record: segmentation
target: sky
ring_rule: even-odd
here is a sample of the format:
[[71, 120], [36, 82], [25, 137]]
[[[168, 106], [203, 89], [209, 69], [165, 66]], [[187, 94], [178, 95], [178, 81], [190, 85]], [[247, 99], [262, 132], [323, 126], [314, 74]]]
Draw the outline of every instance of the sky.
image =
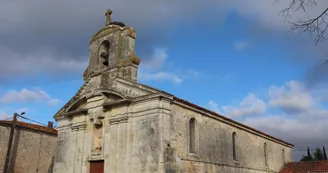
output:
[[52, 117], [77, 91], [83, 83], [82, 74], [88, 63], [89, 40], [105, 23], [104, 14], [109, 7], [113, 12], [112, 19], [126, 24], [136, 29], [137, 35], [135, 52], [140, 58], [138, 82], [160, 89], [250, 126], [294, 144], [293, 155], [297, 161], [305, 152], [307, 145], [312, 149], [324, 146], [328, 147], [328, 139], [326, 133], [328, 129], [328, 91], [327, 86], [328, 66], [321, 65], [322, 60], [327, 58], [327, 41], [314, 46], [314, 37], [306, 34], [300, 35], [289, 31], [289, 22], [316, 16], [328, 5], [328, 1], [318, 0], [316, 6], [310, 6], [304, 11], [292, 12], [290, 17], [286, 18], [278, 13], [288, 5], [288, 1], [278, 3], [273, 0], [229, 0], [206, 0], [202, 1], [190, 0], [143, 0], [133, 1], [125, 0], [99, 1], [75, 0], [60, 0], [54, 1], [34, 0], [24, 1], [0, 0], [0, 61], [0, 119], [10, 118], [14, 112], [26, 112], [25, 116], [45, 124], [49, 121], [54, 121]]

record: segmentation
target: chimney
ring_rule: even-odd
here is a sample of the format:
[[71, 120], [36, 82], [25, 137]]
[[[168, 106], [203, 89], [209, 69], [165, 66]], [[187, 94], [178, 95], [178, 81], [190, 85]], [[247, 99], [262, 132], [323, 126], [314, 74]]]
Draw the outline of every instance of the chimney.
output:
[[48, 123], [48, 127], [51, 128], [53, 128], [53, 122], [49, 121]]

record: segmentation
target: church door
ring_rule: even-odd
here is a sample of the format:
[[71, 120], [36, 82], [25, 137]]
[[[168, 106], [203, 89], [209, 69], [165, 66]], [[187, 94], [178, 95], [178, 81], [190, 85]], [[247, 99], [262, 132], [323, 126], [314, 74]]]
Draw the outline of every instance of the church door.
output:
[[90, 163], [90, 173], [104, 173], [104, 161], [93, 161], [91, 162]]

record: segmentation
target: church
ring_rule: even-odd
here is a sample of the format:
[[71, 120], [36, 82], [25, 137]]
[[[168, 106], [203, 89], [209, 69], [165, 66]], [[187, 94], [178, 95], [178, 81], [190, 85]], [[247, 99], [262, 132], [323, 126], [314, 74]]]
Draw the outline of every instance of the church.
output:
[[106, 12], [106, 24], [90, 39], [89, 63], [83, 75], [84, 83], [76, 93], [54, 116], [59, 125], [58, 130], [57, 152], [54, 161], [53, 173], [60, 173], [209, 173], [262, 173], [279, 172], [285, 164], [292, 161], [292, 149], [293, 145], [277, 138], [235, 121], [219, 114], [163, 91], [138, 83], [138, 67], [141, 61], [134, 53], [136, 34], [134, 29], [120, 22], [111, 21], [112, 10]]

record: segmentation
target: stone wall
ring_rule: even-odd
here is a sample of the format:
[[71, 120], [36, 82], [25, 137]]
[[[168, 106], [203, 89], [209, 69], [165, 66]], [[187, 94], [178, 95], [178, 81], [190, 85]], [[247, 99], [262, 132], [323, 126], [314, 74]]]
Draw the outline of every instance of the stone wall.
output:
[[[55, 169], [54, 173], [64, 172], [69, 173], [79, 172], [84, 173], [89, 173], [89, 161], [104, 160], [105, 172], [137, 172], [150, 173], [154, 172], [165, 173], [189, 173], [202, 172], [206, 173], [227, 172], [241, 172], [246, 173], [261, 172], [278, 172], [284, 163], [282, 152], [284, 148], [285, 156], [285, 162], [291, 162], [291, 149], [288, 145], [271, 138], [232, 123], [226, 122], [174, 103], [168, 98], [153, 95], [141, 97], [128, 104], [116, 104], [107, 108], [103, 107], [104, 100], [111, 102], [117, 102], [118, 96], [112, 97], [98, 96], [88, 99], [87, 104], [83, 104], [83, 109], [88, 109], [88, 114], [77, 114], [69, 118], [63, 118], [58, 120], [60, 124]], [[100, 153], [93, 153], [93, 145], [95, 145], [94, 127], [95, 117], [99, 117], [102, 125], [102, 149]], [[195, 118], [196, 122], [195, 144], [196, 148], [195, 153], [189, 153], [189, 118]], [[232, 132], [237, 134], [236, 141], [237, 161], [232, 158]], [[264, 151], [264, 143], [267, 143], [267, 156], [268, 166], [265, 166]]]
[[[47, 173], [49, 168], [52, 163], [52, 159], [54, 155], [56, 146], [57, 135], [52, 134], [24, 128], [17, 126], [15, 130], [14, 140], [13, 141], [10, 165], [11, 170], [16, 173], [33, 173], [37, 172], [42, 173]], [[2, 172], [4, 166], [5, 158], [7, 151], [10, 130], [10, 126], [0, 126], [0, 132], [1, 136], [0, 141], [0, 172]]]
[[[244, 172], [279, 172], [285, 162], [289, 162], [292, 161], [290, 146], [279, 142], [269, 138], [265, 138], [259, 134], [248, 132], [241, 127], [227, 123], [201, 113], [186, 108], [180, 105], [172, 104], [171, 129], [171, 147], [175, 149], [179, 158], [182, 160], [184, 172], [188, 173], [199, 172], [205, 172], [209, 173], [220, 172]], [[196, 121], [196, 153], [189, 153], [189, 120], [194, 117]], [[236, 143], [237, 159], [234, 161], [232, 154], [232, 133], [236, 131]], [[265, 165], [264, 150], [264, 143], [267, 143], [267, 166]], [[282, 155], [284, 148], [285, 156]]]
[[[162, 141], [168, 141], [169, 136], [168, 134], [169, 130], [165, 128], [163, 122], [169, 125], [169, 114], [160, 113], [160, 102], [159, 97], [140, 100], [129, 105], [121, 104], [113, 106], [108, 111], [103, 111], [102, 104], [104, 100], [113, 100], [110, 98], [103, 98], [103, 96], [88, 98], [88, 103], [83, 107], [88, 109], [88, 115], [81, 114], [75, 115], [71, 118], [58, 119], [60, 125], [57, 150], [55, 161], [54, 173], [72, 173], [76, 172], [83, 173], [89, 173], [90, 166], [89, 163], [91, 161], [104, 160], [104, 164], [105, 172], [141, 172], [145, 173], [164, 172], [163, 156], [164, 154], [163, 149], [166, 144]], [[95, 139], [93, 135], [94, 125], [90, 118], [96, 115], [103, 118], [100, 119], [102, 126], [102, 151], [99, 153], [93, 153], [92, 147]]]
[[88, 148], [93, 140], [88, 137], [92, 135], [86, 132], [90, 131], [90, 126], [86, 126], [84, 122], [85, 122], [87, 117], [83, 115], [77, 115], [71, 119], [63, 119], [59, 120], [60, 127], [58, 129], [58, 135], [54, 167], [53, 170], [54, 172], [58, 172], [58, 171], [67, 173], [74, 172], [83, 172], [80, 170], [85, 169], [86, 164], [83, 162], [86, 160], [89, 153], [86, 149]]

